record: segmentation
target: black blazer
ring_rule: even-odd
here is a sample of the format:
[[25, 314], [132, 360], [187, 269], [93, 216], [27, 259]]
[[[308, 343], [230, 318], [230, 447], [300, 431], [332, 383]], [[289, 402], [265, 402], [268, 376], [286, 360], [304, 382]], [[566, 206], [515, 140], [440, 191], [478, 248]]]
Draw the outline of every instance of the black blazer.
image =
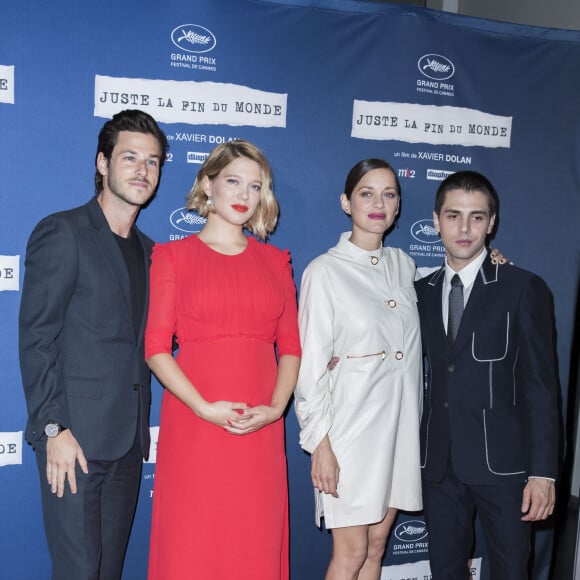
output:
[[543, 280], [532, 273], [510, 265], [493, 265], [487, 257], [478, 274], [468, 301], [454, 345], [449, 348], [442, 318], [442, 291], [445, 269], [441, 269], [416, 283], [427, 374], [421, 432], [422, 473], [428, 481], [440, 481], [444, 476], [450, 451], [455, 474], [466, 484], [487, 484], [531, 476], [556, 477], [559, 424], [553, 307], [551, 293]]
[[[97, 200], [93, 199], [84, 206], [52, 215], [42, 220], [32, 232], [27, 248], [19, 321], [19, 347], [21, 371], [29, 418], [25, 438], [34, 446], [44, 444], [44, 425], [50, 421], [55, 421], [71, 429], [89, 460], [115, 460], [127, 453], [134, 443], [136, 434], [140, 439], [143, 456], [147, 458], [149, 450], [150, 371], [144, 361], [143, 340], [146, 311], [140, 328], [134, 328], [129, 277], [123, 256]], [[147, 305], [150, 258], [153, 242], [135, 227], [134, 232], [143, 247], [147, 280]]]

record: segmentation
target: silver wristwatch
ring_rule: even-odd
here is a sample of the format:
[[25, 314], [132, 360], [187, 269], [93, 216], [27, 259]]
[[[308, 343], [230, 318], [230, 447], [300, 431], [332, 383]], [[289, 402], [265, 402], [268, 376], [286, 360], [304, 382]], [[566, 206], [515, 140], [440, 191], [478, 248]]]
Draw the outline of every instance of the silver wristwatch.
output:
[[67, 428], [62, 426], [58, 423], [51, 421], [46, 424], [44, 430], [46, 437], [53, 438], [60, 434], [60, 433]]

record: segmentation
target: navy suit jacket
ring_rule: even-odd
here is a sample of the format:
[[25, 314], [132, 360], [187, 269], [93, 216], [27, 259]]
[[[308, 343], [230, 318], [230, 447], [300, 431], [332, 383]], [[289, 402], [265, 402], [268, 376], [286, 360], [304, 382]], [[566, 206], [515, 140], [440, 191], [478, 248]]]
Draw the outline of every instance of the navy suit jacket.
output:
[[556, 478], [559, 423], [553, 307], [551, 293], [543, 280], [532, 273], [510, 265], [493, 265], [487, 257], [477, 276], [463, 315], [455, 344], [449, 347], [442, 318], [442, 291], [445, 269], [441, 269], [416, 283], [427, 374], [421, 432], [422, 474], [429, 481], [439, 481], [444, 477], [450, 452], [454, 470], [459, 479], [468, 484], [487, 484], [535, 476]]
[[[71, 429], [88, 460], [115, 460], [126, 454], [139, 436], [143, 456], [148, 457], [149, 448], [150, 372], [144, 360], [143, 338], [147, 312], [143, 313], [141, 328], [134, 328], [130, 281], [125, 262], [117, 242], [95, 197], [84, 206], [52, 215], [42, 220], [32, 232], [27, 248], [19, 321], [19, 346], [21, 370], [29, 417], [25, 437], [33, 446], [44, 445], [44, 425], [50, 421], [55, 421]], [[153, 242], [134, 227], [133, 231], [142, 245], [148, 286], [150, 258]]]

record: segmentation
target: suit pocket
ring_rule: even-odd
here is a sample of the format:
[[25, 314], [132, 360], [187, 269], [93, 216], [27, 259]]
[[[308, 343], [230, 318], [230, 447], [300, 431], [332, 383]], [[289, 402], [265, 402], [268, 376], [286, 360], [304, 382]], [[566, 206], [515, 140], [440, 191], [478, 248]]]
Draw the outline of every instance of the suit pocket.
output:
[[516, 407], [510, 409], [498, 408], [491, 410], [483, 409], [483, 421], [485, 440], [485, 447], [487, 466], [492, 474], [505, 476], [516, 475], [525, 473], [525, 453], [523, 441], [524, 436], [519, 414]]
[[102, 386], [102, 381], [90, 378], [84, 377], [65, 376], [64, 379], [66, 392], [68, 396], [73, 397], [91, 399], [100, 399], [102, 396], [103, 387]]
[[510, 329], [510, 315], [507, 311], [504, 318], [496, 319], [488, 323], [484, 321], [473, 334], [472, 339], [472, 355], [476, 362], [494, 362], [503, 360], [507, 355], [509, 349]]

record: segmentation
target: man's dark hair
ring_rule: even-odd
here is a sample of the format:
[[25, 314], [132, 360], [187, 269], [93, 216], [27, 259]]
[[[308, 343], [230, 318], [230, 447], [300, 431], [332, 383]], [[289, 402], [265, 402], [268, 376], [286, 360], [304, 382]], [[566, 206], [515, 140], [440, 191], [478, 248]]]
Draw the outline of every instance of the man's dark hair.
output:
[[487, 196], [490, 216], [497, 215], [499, 211], [499, 197], [494, 187], [486, 177], [479, 173], [474, 171], [467, 170], [451, 174], [446, 179], [442, 181], [436, 193], [434, 211], [439, 217], [445, 200], [447, 192], [452, 190], [461, 189], [467, 192], [473, 192], [478, 191], [483, 193]]
[[[153, 135], [159, 144], [160, 150], [160, 176], [169, 146], [166, 136], [152, 116], [140, 110], [123, 110], [113, 116], [111, 120], [107, 121], [102, 127], [98, 137], [98, 144], [95, 159], [96, 166], [99, 153], [102, 153], [107, 160], [110, 161], [113, 150], [117, 142], [119, 132], [126, 131], [149, 134]], [[98, 194], [103, 190], [103, 177], [100, 172], [96, 168], [94, 181], [95, 183], [95, 193]]]

